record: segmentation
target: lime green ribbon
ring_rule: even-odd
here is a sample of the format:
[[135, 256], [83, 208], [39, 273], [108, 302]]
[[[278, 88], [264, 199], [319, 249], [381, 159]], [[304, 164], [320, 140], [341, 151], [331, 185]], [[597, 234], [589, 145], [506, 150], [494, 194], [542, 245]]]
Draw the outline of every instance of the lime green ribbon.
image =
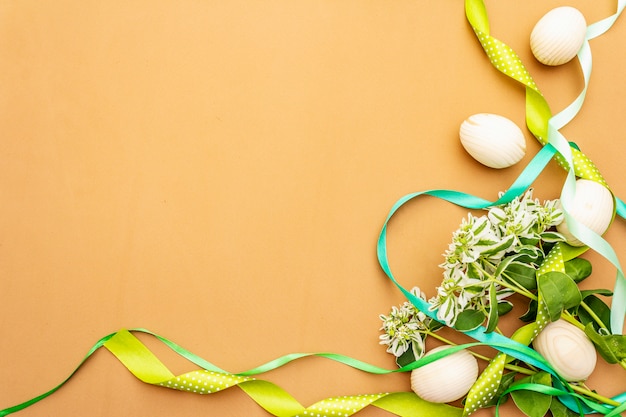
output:
[[[283, 389], [271, 382], [254, 378], [253, 376], [275, 369], [295, 360], [307, 357], [317, 357], [333, 360], [361, 371], [376, 374], [387, 374], [399, 372], [406, 372], [434, 361], [465, 348], [480, 345], [480, 342], [456, 346], [445, 351], [436, 353], [404, 367], [391, 370], [384, 369], [346, 356], [332, 353], [307, 353], [289, 354], [252, 369], [238, 373], [229, 373], [165, 338], [145, 329], [134, 329], [130, 331], [122, 330], [108, 335], [99, 340], [90, 350], [74, 371], [56, 387], [45, 393], [23, 403], [1, 410], [0, 417], [20, 411], [53, 394], [69, 380], [94, 352], [104, 346], [136, 377], [142, 382], [181, 391], [199, 394], [211, 394], [236, 386], [243, 390], [248, 396], [269, 413], [278, 417], [313, 416], [327, 417], [350, 416], [368, 406], [374, 406], [400, 416], [440, 415], [446, 417], [460, 417], [462, 409], [445, 404], [436, 404], [425, 401], [411, 392], [399, 392], [341, 396], [326, 398], [306, 408]], [[179, 375], [174, 374], [137, 338], [130, 332], [140, 332], [154, 336], [178, 354], [201, 368]]]
[[[487, 56], [494, 67], [502, 73], [524, 85], [526, 92], [526, 122], [529, 129], [542, 145], [546, 145], [549, 141], [549, 127], [548, 123], [552, 117], [550, 107], [518, 55], [506, 44], [491, 36], [488, 17], [483, 0], [465, 0], [466, 16]], [[599, 182], [606, 186], [606, 182], [591, 160], [576, 148], [572, 147], [573, 168], [577, 176]], [[560, 154], [556, 156], [558, 164], [569, 170], [571, 164]], [[584, 95], [583, 93], [571, 106], [580, 108]], [[566, 114], [570, 115], [569, 110]]]
[[[114, 355], [134, 376], [144, 383], [196, 394], [212, 394], [237, 386], [268, 413], [278, 417], [313, 416], [328, 417], [349, 416], [369, 406], [373, 406], [403, 417], [431, 415], [439, 415], [445, 417], [461, 417], [463, 409], [445, 404], [436, 404], [425, 401], [412, 392], [398, 392], [340, 396], [327, 398], [305, 407], [283, 389], [271, 382], [254, 378], [254, 376], [276, 369], [293, 361], [307, 357], [317, 357], [335, 361], [360, 371], [379, 375], [410, 371], [438, 360], [462, 349], [486, 345], [486, 343], [476, 342], [453, 346], [446, 350], [431, 354], [403, 367], [390, 370], [366, 363], [347, 356], [333, 353], [305, 353], [289, 354], [243, 372], [231, 373], [222, 369], [167, 339], [145, 329], [124, 329], [102, 338], [91, 348], [75, 370], [57, 386], [45, 393], [23, 403], [1, 410], [0, 417], [6, 416], [24, 409], [51, 395], [64, 385], [99, 348], [104, 347]], [[180, 375], [174, 375], [133, 333], [137, 332], [151, 335], [166, 345], [175, 352], [200, 368]], [[495, 348], [514, 352], [516, 348], [508, 342], [491, 341], [488, 345]], [[542, 368], [549, 369], [549, 365], [537, 354], [530, 350], [536, 363]]]

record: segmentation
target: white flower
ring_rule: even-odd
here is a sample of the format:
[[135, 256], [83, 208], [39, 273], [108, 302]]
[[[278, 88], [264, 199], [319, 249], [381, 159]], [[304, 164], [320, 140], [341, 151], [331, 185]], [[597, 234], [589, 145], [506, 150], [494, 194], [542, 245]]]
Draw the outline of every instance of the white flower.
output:
[[[498, 308], [491, 301], [501, 303], [516, 291], [526, 295], [525, 282], [511, 282], [516, 279], [508, 267], [515, 262], [524, 262], [534, 269], [545, 256], [543, 242], [556, 242], [564, 240], [563, 236], [551, 229], [563, 221], [563, 213], [557, 200], [548, 200], [543, 203], [533, 198], [531, 188], [523, 196], [515, 198], [507, 204], [490, 208], [486, 215], [478, 217], [469, 213], [452, 236], [452, 240], [444, 254], [445, 261], [439, 266], [443, 269], [443, 278], [435, 296], [428, 301], [430, 311], [436, 312], [436, 319], [451, 327], [455, 325], [460, 314], [469, 309], [484, 313], [486, 319], [490, 320], [495, 316], [490, 314], [492, 308]], [[381, 316], [385, 333], [380, 337], [381, 343], [388, 346], [388, 351], [399, 357], [410, 347], [423, 353], [423, 337], [431, 320], [408, 302], [399, 308], [394, 308], [389, 316]], [[419, 289], [414, 288], [415, 294], [424, 299]], [[509, 262], [505, 266], [500, 263], [507, 258]]]
[[470, 308], [479, 308], [488, 303], [488, 291], [490, 283], [484, 280], [469, 277], [457, 268], [444, 271], [444, 279], [441, 286], [437, 287], [437, 295], [429, 300], [430, 310], [432, 311], [437, 310], [437, 318], [450, 326], [454, 325], [459, 314], [463, 311]]
[[469, 213], [467, 219], [463, 219], [459, 229], [453, 233], [452, 243], [444, 254], [447, 267], [452, 267], [456, 265], [467, 264], [477, 261], [481, 255], [489, 250], [492, 246], [501, 240], [493, 231], [489, 220], [486, 216], [476, 217]]
[[[533, 190], [529, 189], [521, 198], [517, 197], [506, 205], [494, 207], [490, 208], [487, 216], [493, 225], [495, 230], [501, 237], [510, 236], [514, 236], [516, 245], [521, 246], [525, 244], [535, 245], [543, 236], [544, 232], [551, 227], [557, 225], [562, 221], [563, 213], [558, 204], [558, 200], [549, 200], [541, 204], [539, 200], [531, 198]], [[551, 236], [551, 241], [563, 239], [557, 239], [558, 235]]]
[[[425, 348], [424, 343], [424, 331], [428, 330], [428, 325], [430, 318], [416, 308], [410, 302], [406, 302], [399, 307], [393, 306], [389, 316], [381, 315], [379, 316], [383, 323], [381, 328], [385, 333], [379, 337], [380, 344], [387, 346], [387, 351], [398, 357], [407, 351], [411, 346], [416, 355], [416, 359], [422, 356]], [[426, 300], [419, 288], [415, 287], [410, 292], [419, 298]]]

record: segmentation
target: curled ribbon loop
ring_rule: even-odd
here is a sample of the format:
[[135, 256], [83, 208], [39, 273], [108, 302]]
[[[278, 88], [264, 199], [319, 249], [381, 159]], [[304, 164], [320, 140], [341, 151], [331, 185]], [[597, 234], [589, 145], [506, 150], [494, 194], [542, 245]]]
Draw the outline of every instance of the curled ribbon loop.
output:
[[[301, 358], [314, 356], [333, 360], [358, 370], [375, 374], [386, 374], [407, 371], [434, 361], [464, 348], [477, 345], [476, 343], [461, 345], [428, 357], [402, 368], [389, 370], [374, 366], [343, 355], [328, 353], [290, 354], [272, 361], [250, 370], [236, 374], [225, 371], [165, 338], [144, 329], [134, 329], [130, 331], [124, 330], [105, 336], [95, 344], [73, 373], [60, 384], [48, 392], [23, 403], [0, 411], [0, 417], [14, 413], [30, 406], [52, 394], [65, 384], [90, 356], [101, 347], [105, 347], [136, 377], [144, 383], [197, 394], [211, 394], [236, 386], [243, 390], [248, 396], [269, 413], [278, 417], [312, 416], [329, 417], [348, 417], [368, 406], [374, 406], [400, 416], [413, 416], [416, 412], [425, 415], [439, 415], [445, 417], [459, 417], [462, 409], [444, 404], [433, 404], [421, 399], [412, 392], [402, 392], [350, 395], [326, 398], [306, 408], [283, 389], [268, 381], [257, 379], [251, 376], [269, 371]], [[152, 335], [183, 357], [202, 368], [179, 375], [174, 374], [139, 340], [130, 332], [138, 332]]]

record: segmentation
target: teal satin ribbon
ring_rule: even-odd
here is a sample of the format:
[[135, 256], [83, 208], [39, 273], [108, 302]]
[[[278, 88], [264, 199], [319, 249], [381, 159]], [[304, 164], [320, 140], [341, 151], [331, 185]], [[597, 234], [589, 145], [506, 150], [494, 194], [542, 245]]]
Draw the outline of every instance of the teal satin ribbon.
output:
[[[485, 199], [458, 191], [441, 189], [411, 193], [400, 198], [392, 207], [384, 223], [377, 242], [377, 254], [380, 266], [387, 276], [415, 307], [433, 319], [438, 321], [437, 316], [437, 310], [431, 310], [429, 304], [420, 298], [413, 295], [398, 282], [391, 270], [388, 257], [387, 242], [387, 231], [388, 225], [392, 218], [407, 202], [422, 196], [432, 196], [461, 207], [477, 210], [508, 203], [526, 191], [556, 153], [556, 149], [550, 145], [546, 145], [541, 149], [511, 186], [501, 197], [494, 201], [490, 201]], [[502, 346], [501, 351], [536, 367], [556, 375], [554, 372], [536, 352], [528, 347], [496, 333], [487, 333], [485, 328], [481, 327], [465, 334], [483, 343]]]

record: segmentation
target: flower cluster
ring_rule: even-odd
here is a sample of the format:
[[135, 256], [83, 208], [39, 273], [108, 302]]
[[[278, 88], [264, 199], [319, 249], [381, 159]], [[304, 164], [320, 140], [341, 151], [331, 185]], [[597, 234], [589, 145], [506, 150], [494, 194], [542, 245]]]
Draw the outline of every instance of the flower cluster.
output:
[[[470, 213], [462, 222], [458, 230], [453, 233], [452, 240], [444, 254], [445, 261], [439, 266], [443, 269], [443, 278], [435, 296], [428, 300], [430, 310], [437, 312], [437, 319], [448, 326], [466, 330], [478, 327], [487, 319], [489, 331], [495, 329], [498, 317], [511, 309], [511, 304], [506, 301], [507, 297], [514, 293], [529, 295], [536, 286], [535, 276], [536, 270], [543, 260], [548, 249], [553, 243], [564, 240], [563, 236], [551, 229], [564, 219], [557, 199], [543, 202], [532, 198], [532, 189], [505, 205], [490, 208], [485, 215], [477, 217]], [[424, 338], [429, 333], [429, 318], [406, 301], [401, 307], [394, 307], [388, 316], [381, 315], [383, 335], [379, 336], [381, 343], [388, 346], [387, 351], [399, 357], [412, 348], [415, 358], [421, 357], [424, 349]], [[414, 293], [424, 299], [424, 295], [415, 287]]]
[[432, 310], [437, 310], [437, 318], [450, 326], [454, 326], [463, 311], [481, 311], [488, 318], [494, 302], [499, 303], [514, 292], [527, 293], [528, 287], [524, 281], [524, 275], [528, 276], [528, 282], [533, 286], [535, 271], [545, 256], [544, 245], [564, 240], [563, 236], [549, 229], [563, 221], [563, 213], [558, 204], [558, 200], [550, 200], [541, 204], [538, 199], [532, 199], [532, 190], [528, 190], [522, 197], [516, 198], [506, 205], [493, 207], [489, 209], [487, 214], [479, 217], [470, 214], [463, 220], [459, 229], [453, 233], [453, 239], [444, 255], [445, 262], [440, 265], [444, 270], [442, 283], [437, 289], [437, 295], [429, 301]]
[[[379, 316], [383, 323], [381, 330], [385, 331], [380, 337], [380, 344], [388, 346], [386, 351], [398, 357], [402, 355], [411, 348], [415, 358], [420, 358], [424, 352], [424, 342], [426, 333], [428, 330], [431, 319], [418, 309], [408, 301], [399, 307], [393, 306], [389, 316], [381, 315]], [[414, 295], [425, 300], [425, 297], [418, 287], [414, 287], [410, 292]]]

